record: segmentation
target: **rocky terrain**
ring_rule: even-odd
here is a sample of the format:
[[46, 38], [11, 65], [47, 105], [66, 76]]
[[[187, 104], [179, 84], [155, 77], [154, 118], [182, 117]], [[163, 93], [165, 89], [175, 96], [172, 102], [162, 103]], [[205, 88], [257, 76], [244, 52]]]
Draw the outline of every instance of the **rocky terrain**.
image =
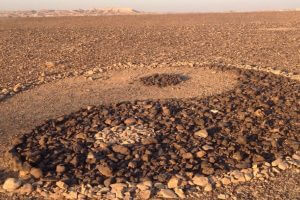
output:
[[143, 14], [143, 13], [133, 9], [129, 8], [110, 8], [102, 9], [98, 8], [100, 9], [92, 9], [86, 10], [82, 9], [72, 10], [47, 10], [45, 9], [41, 10], [11, 11], [0, 11], [0, 17], [51, 17], [76, 16], [93, 16], [114, 15], [132, 15]]
[[58, 21], [53, 18], [2, 18], [0, 22], [0, 56], [0, 114], [0, 142], [1, 146], [0, 185], [0, 198], [7, 199], [206, 199], [298, 199], [300, 195], [300, 153], [299, 132], [300, 128], [299, 97], [299, 60], [300, 20], [298, 12], [276, 12], [270, 13], [199, 14], [179, 15], [158, 15], [62, 18]]

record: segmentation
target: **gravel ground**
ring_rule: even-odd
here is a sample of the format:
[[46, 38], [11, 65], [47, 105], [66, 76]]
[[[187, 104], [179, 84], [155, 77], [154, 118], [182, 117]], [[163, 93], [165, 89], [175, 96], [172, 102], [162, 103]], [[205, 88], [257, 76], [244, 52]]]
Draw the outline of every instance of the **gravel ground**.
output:
[[[233, 64], [247, 64], [274, 67], [299, 73], [300, 53], [300, 12], [267, 12], [265, 13], [198, 14], [166, 15], [124, 16], [89, 17], [76, 17], [52, 18], [0, 18], [0, 88], [12, 87], [19, 83], [24, 84], [31, 80], [36, 80], [43, 74], [71, 74], [75, 71], [87, 70], [97, 67], [105, 67], [119, 62], [124, 63], [128, 62], [149, 64], [157, 62], [194, 61], [204, 62], [209, 61], [215, 61]], [[46, 62], [53, 62], [54, 68], [51, 64], [46, 66]]]
[[[234, 73], [226, 71], [221, 73], [216, 70], [228, 64], [240, 66], [245, 64], [254, 67], [279, 69], [283, 72], [299, 73], [300, 53], [300, 12], [268, 12], [262, 13], [198, 14], [133, 16], [87, 17], [53, 18], [26, 19], [22, 18], [10, 19], [0, 18], [0, 102], [3, 95], [10, 92], [12, 97], [0, 103], [0, 112], [5, 114], [0, 120], [1, 154], [0, 183], [8, 177], [17, 177], [16, 172], [11, 172], [8, 157], [4, 157], [4, 151], [11, 146], [13, 136], [29, 131], [46, 120], [70, 113], [88, 105], [94, 105], [139, 99], [143, 100], [176, 98], [173, 102], [182, 101], [190, 107], [190, 98], [206, 98], [211, 95], [212, 99], [231, 91], [241, 79]], [[283, 143], [279, 142], [280, 147], [276, 147], [280, 155], [290, 155], [298, 149], [299, 119], [295, 113], [296, 100], [299, 96], [299, 83], [279, 76], [272, 76], [267, 80], [262, 73], [254, 78], [250, 76], [241, 85], [243, 89], [249, 86], [249, 81], [254, 80], [263, 88], [272, 87], [274, 91], [267, 89], [267, 96], [262, 95], [255, 110], [269, 107], [263, 102], [285, 91], [279, 98], [279, 105], [275, 109], [279, 115], [275, 119], [280, 127], [284, 119], [290, 118], [286, 127], [281, 126], [279, 134], [285, 140], [294, 139], [296, 143], [291, 142], [290, 147]], [[288, 171], [280, 173], [268, 180], [258, 180], [214, 189], [211, 193], [199, 192], [197, 199], [217, 199], [220, 194], [227, 194], [232, 199], [299, 199], [299, 171]], [[150, 79], [150, 87], [140, 82], [140, 78], [156, 73], [181, 73], [191, 78], [174, 86], [158, 87]], [[0, 196], [0, 199], [32, 199], [35, 197], [10, 196]], [[206, 68], [194, 69], [195, 62], [213, 66], [213, 70]], [[263, 148], [272, 150], [268, 143], [258, 144], [257, 153]], [[265, 122], [256, 119], [245, 124], [246, 129], [254, 122], [266, 126]], [[269, 110], [255, 113], [256, 117], [270, 115]], [[235, 160], [245, 156], [246, 146], [241, 155], [233, 154]], [[211, 166], [207, 168], [203, 174], [210, 173]], [[282, 112], [284, 106], [291, 106], [286, 108], [287, 113]], [[191, 125], [178, 123], [184, 128]], [[170, 68], [174, 63], [178, 68]], [[240, 106], [248, 103], [246, 99]], [[225, 133], [229, 127], [225, 124]], [[181, 127], [175, 127], [180, 133]], [[255, 85], [248, 90], [255, 90]], [[24, 88], [29, 90], [20, 93]], [[217, 110], [207, 116], [214, 115]], [[149, 70], [145, 74], [144, 69]]]

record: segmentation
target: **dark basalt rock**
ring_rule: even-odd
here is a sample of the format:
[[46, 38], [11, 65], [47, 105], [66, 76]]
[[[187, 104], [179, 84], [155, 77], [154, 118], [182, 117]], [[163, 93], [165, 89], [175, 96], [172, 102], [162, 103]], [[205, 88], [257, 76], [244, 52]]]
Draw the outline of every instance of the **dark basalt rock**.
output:
[[155, 74], [148, 76], [140, 78], [140, 80], [144, 85], [149, 86], [153, 86], [164, 87], [177, 85], [184, 81], [188, 80], [189, 78], [186, 76], [180, 74], [176, 74], [170, 73], [171, 74], [163, 73], [161, 74]]

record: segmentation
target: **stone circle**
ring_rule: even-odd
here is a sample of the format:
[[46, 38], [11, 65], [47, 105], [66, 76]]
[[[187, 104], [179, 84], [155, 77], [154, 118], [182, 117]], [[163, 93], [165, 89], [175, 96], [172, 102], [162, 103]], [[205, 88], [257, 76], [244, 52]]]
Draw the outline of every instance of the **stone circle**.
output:
[[[299, 83], [282, 77], [265, 73], [222, 66], [215, 70], [230, 70], [239, 74], [239, 83], [232, 91], [204, 98], [156, 100], [139, 100], [108, 105], [101, 105], [80, 110], [74, 113], [54, 119], [49, 120], [16, 140], [14, 146], [10, 151], [16, 167], [20, 171], [25, 170], [42, 172], [34, 176], [37, 180], [47, 181], [56, 183], [62, 181], [64, 187], [68, 187], [82, 184], [94, 186], [108, 187], [113, 184], [132, 183], [136, 184], [149, 180], [167, 185], [175, 175], [194, 181], [196, 185], [210, 176], [219, 176], [223, 174], [248, 169], [254, 165], [260, 166], [295, 154], [299, 149], [299, 115], [298, 111], [299, 103], [296, 98], [300, 89]], [[159, 194], [175, 196], [163, 188]], [[207, 183], [203, 189], [210, 192], [213, 186]], [[246, 179], [236, 172], [235, 176], [237, 180]], [[281, 163], [280, 168], [287, 167]], [[227, 183], [224, 178], [223, 184]]]

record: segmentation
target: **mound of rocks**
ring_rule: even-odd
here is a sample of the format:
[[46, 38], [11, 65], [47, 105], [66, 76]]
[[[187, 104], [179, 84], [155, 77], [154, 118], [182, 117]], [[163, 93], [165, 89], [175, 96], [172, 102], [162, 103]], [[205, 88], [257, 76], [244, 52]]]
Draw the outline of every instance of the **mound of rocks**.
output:
[[169, 74], [165, 73], [157, 74], [159, 73], [148, 76], [147, 76], [140, 78], [140, 80], [144, 85], [149, 86], [153, 86], [164, 87], [177, 85], [186, 80], [188, 80], [188, 77], [180, 74], [175, 74], [171, 73]]
[[[14, 146], [10, 151], [16, 168], [25, 176], [33, 177], [37, 180], [47, 182], [48, 187], [59, 187], [65, 189], [72, 186], [84, 184], [92, 187], [111, 188], [119, 198], [124, 198], [116, 191], [123, 191], [125, 183], [139, 184], [146, 181], [154, 182], [169, 186], [169, 189], [156, 185], [159, 195], [165, 198], [173, 198], [184, 194], [178, 186], [187, 187], [190, 183], [203, 187], [205, 191], [211, 191], [213, 186], [209, 177], [213, 176], [217, 177], [227, 173], [249, 169], [254, 165], [260, 166], [266, 163], [272, 163], [280, 168], [288, 167], [283, 163], [275, 160], [294, 155], [299, 149], [299, 104], [297, 100], [300, 84], [278, 76], [252, 71], [236, 70], [240, 74], [239, 83], [235, 89], [229, 92], [201, 99], [178, 100], [178, 99], [123, 102], [111, 105], [102, 105], [81, 110], [69, 115], [50, 120], [26, 134], [16, 140]], [[234, 179], [246, 179], [244, 174], [234, 173]], [[145, 186], [143, 191], [144, 195], [151, 196], [151, 191]], [[224, 185], [231, 180], [227, 181], [223, 179]], [[175, 187], [177, 190], [169, 190]]]

